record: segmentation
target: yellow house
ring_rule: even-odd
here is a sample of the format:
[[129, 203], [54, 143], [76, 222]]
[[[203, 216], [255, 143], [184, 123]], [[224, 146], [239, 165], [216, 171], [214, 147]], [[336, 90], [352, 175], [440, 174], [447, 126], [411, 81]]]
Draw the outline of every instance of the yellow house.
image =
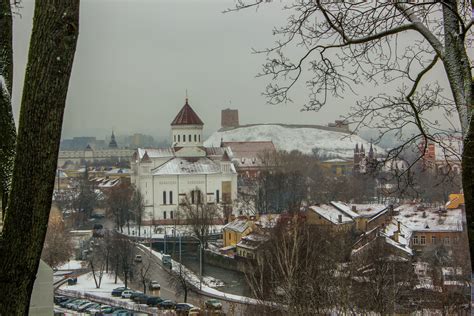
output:
[[246, 219], [237, 219], [224, 226], [223, 231], [224, 247], [234, 246], [245, 236], [251, 233], [253, 229], [254, 222]]
[[460, 205], [465, 203], [464, 200], [464, 195], [462, 194], [450, 194], [449, 196], [449, 200], [446, 204], [446, 208], [449, 209], [455, 209], [460, 208]]

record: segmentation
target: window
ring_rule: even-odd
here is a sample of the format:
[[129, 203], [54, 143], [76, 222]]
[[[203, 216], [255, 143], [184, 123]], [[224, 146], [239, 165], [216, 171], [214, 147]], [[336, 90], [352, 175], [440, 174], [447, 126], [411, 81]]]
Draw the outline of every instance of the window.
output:
[[163, 218], [166, 219], [167, 219], [167, 215], [165, 210], [163, 213]]
[[444, 239], [444, 243], [445, 245], [449, 245], [450, 243], [450, 238], [449, 237], [445, 237]]
[[219, 203], [220, 201], [220, 191], [218, 190], [216, 190], [216, 203]]
[[459, 241], [459, 237], [455, 237], [454, 239], [454, 243], [457, 244]]
[[196, 192], [197, 196], [197, 204], [201, 204], [201, 195], [199, 190], [194, 191]]
[[425, 236], [421, 236], [420, 239], [420, 243], [421, 245], [425, 245], [426, 243], [426, 237]]
[[171, 212], [170, 210], [170, 219], [173, 219], [174, 218], [173, 214], [174, 215], [172, 210]]
[[192, 140], [192, 138], [190, 134], [188, 136], [188, 141], [191, 142]]
[[198, 135], [198, 140], [200, 143], [200, 135]]
[[194, 134], [194, 142], [197, 142], [197, 136], [198, 135]]
[[176, 135], [174, 135], [174, 142], [176, 142]]
[[169, 193], [169, 204], [173, 204], [173, 193], [171, 190]]
[[431, 242], [432, 244], [436, 244], [436, 236], [432, 236], [431, 238]]
[[178, 142], [180, 142], [180, 135], [178, 135]]
[[228, 236], [229, 242], [231, 239], [231, 233], [229, 233]]
[[419, 237], [415, 235], [413, 238], [413, 243], [414, 245], [418, 245], [419, 241], [418, 238]]
[[194, 204], [195, 202], [194, 194], [195, 192], [193, 189], [191, 192], [191, 204]]
[[163, 204], [166, 204], [166, 191], [163, 191]]

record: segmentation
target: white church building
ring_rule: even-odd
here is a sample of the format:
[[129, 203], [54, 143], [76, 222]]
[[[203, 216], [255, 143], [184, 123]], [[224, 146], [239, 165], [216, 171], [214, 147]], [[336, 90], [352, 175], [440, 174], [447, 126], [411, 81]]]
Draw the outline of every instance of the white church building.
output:
[[132, 172], [131, 181], [142, 193], [145, 206], [145, 212], [143, 220], [144, 224], [161, 224], [172, 223], [176, 221], [180, 203], [182, 204], [186, 197], [191, 204], [203, 203], [217, 204], [220, 208], [227, 207], [237, 198], [237, 174], [230, 158], [231, 152], [229, 148], [221, 147], [203, 147], [203, 128], [204, 124], [188, 103], [187, 97], [186, 102], [171, 124], [171, 147], [151, 149], [147, 148], [138, 148], [133, 155], [131, 163]]

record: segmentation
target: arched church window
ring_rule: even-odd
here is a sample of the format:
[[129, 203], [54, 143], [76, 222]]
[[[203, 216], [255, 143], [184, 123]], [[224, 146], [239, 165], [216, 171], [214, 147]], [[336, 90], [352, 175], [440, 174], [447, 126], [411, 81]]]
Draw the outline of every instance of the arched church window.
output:
[[180, 135], [178, 135], [178, 142], [180, 142]]
[[194, 142], [197, 142], [197, 136], [198, 135], [194, 134]]

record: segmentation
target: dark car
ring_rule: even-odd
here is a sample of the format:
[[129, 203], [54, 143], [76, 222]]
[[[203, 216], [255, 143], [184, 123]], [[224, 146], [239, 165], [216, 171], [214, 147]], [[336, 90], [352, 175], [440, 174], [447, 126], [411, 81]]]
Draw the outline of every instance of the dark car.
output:
[[175, 307], [176, 312], [186, 312], [195, 307], [194, 306], [194, 305], [187, 303], [177, 303]]
[[205, 302], [205, 305], [207, 309], [216, 310], [221, 310], [222, 308], [222, 304], [219, 300], [215, 299], [210, 299]]
[[134, 301], [140, 304], [147, 304], [147, 299], [148, 301], [149, 296], [144, 294], [145, 295], [142, 295], [138, 296], [138, 299]]
[[133, 295], [129, 298], [136, 303], [139, 303], [139, 301], [143, 296], [148, 297], [146, 294], [142, 293], [138, 293], [134, 294], [131, 294]]
[[65, 308], [67, 304], [72, 303], [74, 301], [79, 300], [76, 298], [71, 298], [69, 299], [68, 299], [59, 303], [58, 305], [61, 307]]
[[144, 295], [144, 293], [139, 291], [135, 291], [131, 294], [130, 299], [132, 300], [136, 297], [142, 295]]
[[68, 278], [67, 281], [68, 285], [73, 285], [77, 284], [77, 278]]
[[62, 302], [71, 299], [65, 296], [55, 296], [54, 299], [54, 303], [58, 305]]
[[165, 300], [161, 302], [160, 302], [158, 306], [159, 307], [163, 309], [174, 309], [176, 305], [176, 302], [169, 300]]
[[122, 292], [127, 289], [124, 287], [119, 287], [114, 289], [113, 289], [111, 293], [112, 296], [121, 296]]
[[159, 306], [157, 305], [163, 301], [163, 299], [162, 298], [153, 296], [149, 296], [146, 302], [146, 304], [149, 306]]

